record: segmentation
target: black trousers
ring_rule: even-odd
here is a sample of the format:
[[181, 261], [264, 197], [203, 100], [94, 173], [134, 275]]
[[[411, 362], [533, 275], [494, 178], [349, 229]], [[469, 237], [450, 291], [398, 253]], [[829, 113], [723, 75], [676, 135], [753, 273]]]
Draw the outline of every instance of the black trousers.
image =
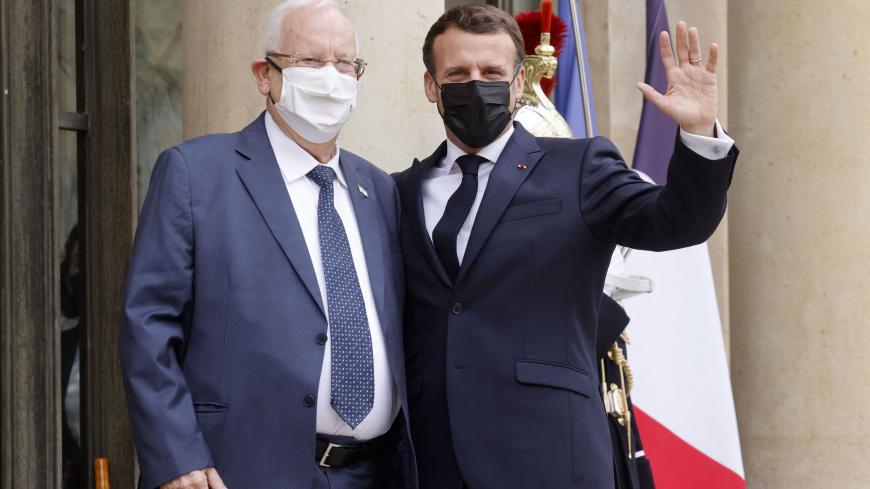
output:
[[[371, 453], [357, 463], [344, 467], [322, 467], [315, 461], [314, 479], [312, 489], [407, 489], [397, 454], [400, 429], [400, 420], [396, 421], [387, 434], [383, 435], [379, 449]], [[354, 439], [337, 436], [327, 436], [322, 438], [330, 442], [338, 444], [354, 444]]]
[[321, 467], [315, 463], [314, 480], [311, 489], [379, 489], [384, 487], [383, 481], [385, 476], [384, 472], [385, 466], [378, 457], [370, 457], [352, 466], [337, 468], [327, 468]]

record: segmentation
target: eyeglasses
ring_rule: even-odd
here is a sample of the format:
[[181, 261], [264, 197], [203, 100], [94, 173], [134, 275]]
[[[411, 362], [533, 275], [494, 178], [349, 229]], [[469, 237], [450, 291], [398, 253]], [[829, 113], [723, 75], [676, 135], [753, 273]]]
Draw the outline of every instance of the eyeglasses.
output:
[[287, 67], [293, 66], [320, 69], [328, 63], [334, 64], [335, 70], [342, 74], [359, 77], [363, 75], [367, 64], [362, 58], [354, 57], [322, 58], [317, 58], [305, 55], [297, 54], [286, 54], [269, 52], [266, 56], [265, 60], [278, 71], [283, 70], [271, 57], [280, 57], [288, 60]]

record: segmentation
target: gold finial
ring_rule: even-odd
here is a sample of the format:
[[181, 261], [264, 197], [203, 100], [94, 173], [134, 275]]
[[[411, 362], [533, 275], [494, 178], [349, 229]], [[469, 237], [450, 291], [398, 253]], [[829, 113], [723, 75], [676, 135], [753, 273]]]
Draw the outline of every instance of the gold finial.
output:
[[540, 56], [544, 56], [553, 57], [555, 53], [555, 48], [550, 44], [551, 38], [551, 32], [542, 32], [541, 37], [540, 43], [535, 49], [536, 55]]
[[571, 129], [541, 88], [541, 79], [554, 77], [559, 62], [555, 55], [555, 48], [550, 43], [551, 36], [550, 32], [542, 32], [540, 44], [535, 48], [535, 55], [527, 55], [524, 62], [526, 77], [523, 95], [517, 104], [514, 114], [514, 119], [519, 122], [534, 135], [546, 137], [573, 137]]

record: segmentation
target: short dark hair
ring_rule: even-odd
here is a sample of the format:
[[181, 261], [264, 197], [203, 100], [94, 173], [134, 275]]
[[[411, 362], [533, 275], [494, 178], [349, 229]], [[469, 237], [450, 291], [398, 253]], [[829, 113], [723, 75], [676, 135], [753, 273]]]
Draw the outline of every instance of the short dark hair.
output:
[[436, 37], [442, 34], [450, 27], [456, 27], [464, 31], [476, 34], [487, 34], [505, 31], [511, 38], [516, 49], [515, 70], [522, 66], [525, 56], [525, 48], [522, 34], [516, 20], [506, 12], [493, 6], [484, 4], [467, 4], [454, 7], [446, 11], [432, 26], [428, 32], [423, 45], [423, 59], [426, 69], [434, 75], [435, 66], [433, 50], [433, 45]]

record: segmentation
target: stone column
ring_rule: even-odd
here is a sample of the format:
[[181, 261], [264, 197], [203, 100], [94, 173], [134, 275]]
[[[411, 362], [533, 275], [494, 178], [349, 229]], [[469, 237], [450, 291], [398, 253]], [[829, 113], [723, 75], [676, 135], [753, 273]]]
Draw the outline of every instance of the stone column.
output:
[[749, 488], [870, 488], [870, 468], [864, 460], [870, 447], [870, 420], [865, 411], [870, 397], [870, 327], [870, 290], [868, 249], [870, 245], [870, 166], [866, 163], [870, 142], [863, 134], [870, 125], [870, 42], [870, 3], [853, 1], [807, 2], [732, 0], [729, 5], [730, 55], [730, 127], [743, 152], [731, 194], [732, 368]]
[[[360, 41], [360, 55], [368, 61], [368, 69], [361, 81], [358, 108], [339, 140], [341, 146], [361, 155], [389, 172], [409, 167], [412, 157], [426, 157], [444, 138], [444, 130], [436, 110], [426, 99], [423, 90], [422, 44], [429, 27], [444, 10], [443, 0], [419, 0], [412, 2], [373, 2], [362, 0], [342, 0], [342, 4], [355, 24]], [[265, 101], [258, 93], [249, 63], [262, 54], [262, 40], [266, 19], [278, 0], [255, 0], [243, 2], [228, 0], [190, 0], [185, 3], [184, 36], [185, 50], [184, 91], [184, 133], [187, 138], [211, 132], [238, 131], [265, 109]]]
[[[646, 27], [644, 2], [602, 2], [598, 0], [581, 0], [592, 74], [592, 82], [600, 134], [613, 140], [625, 158], [630, 160], [633, 156], [642, 107], [642, 96], [635, 86], [636, 82], [643, 81], [645, 66]], [[720, 45], [719, 80], [719, 117], [724, 127], [728, 130], [728, 63], [727, 0], [669, 0], [666, 4], [673, 34], [677, 20], [683, 20], [699, 29], [702, 44], [706, 46], [715, 41]], [[727, 214], [718, 230], [708, 242], [726, 348], [729, 343], [729, 311], [728, 221]]]

